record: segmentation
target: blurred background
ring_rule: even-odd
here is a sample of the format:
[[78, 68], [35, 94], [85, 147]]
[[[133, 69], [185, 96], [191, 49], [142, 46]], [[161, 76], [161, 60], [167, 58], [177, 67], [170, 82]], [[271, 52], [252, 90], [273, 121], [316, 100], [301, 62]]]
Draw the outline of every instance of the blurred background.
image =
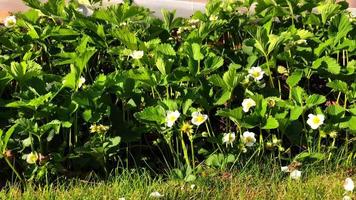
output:
[[[172, 10], [177, 9], [177, 16], [184, 17], [188, 17], [195, 11], [200, 10], [204, 10], [204, 4], [208, 0], [134, 0], [135, 3], [146, 7], [157, 13], [157, 16], [160, 16], [161, 9], [165, 9]], [[26, 10], [27, 9], [24, 3], [20, 0], [0, 0], [0, 23], [7, 16], [11, 13], [13, 13]], [[124, 0], [104, 0], [104, 5], [109, 5], [119, 3]], [[43, 0], [41, 1], [47, 1]]]
[[[145, 6], [156, 12], [160, 12], [161, 8], [172, 9], [177, 9], [177, 16], [188, 17], [193, 11], [200, 10], [204, 8], [204, 3], [208, 0], [134, 0], [137, 4]], [[22, 0], [0, 0], [0, 20], [2, 21], [4, 17], [8, 16], [10, 12], [11, 13], [26, 10], [26, 6], [23, 4]], [[356, 8], [356, 0], [347, 0], [351, 8]], [[105, 0], [105, 4], [112, 4], [117, 3], [123, 0], [110, 0], [108, 3], [108, 0]]]

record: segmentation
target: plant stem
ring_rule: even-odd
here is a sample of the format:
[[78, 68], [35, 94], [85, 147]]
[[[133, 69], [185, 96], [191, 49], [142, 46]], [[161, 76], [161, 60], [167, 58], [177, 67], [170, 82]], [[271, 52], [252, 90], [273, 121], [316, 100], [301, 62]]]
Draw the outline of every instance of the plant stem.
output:
[[193, 138], [190, 138], [191, 152], [192, 162], [193, 170], [195, 167], [195, 160], [194, 147]]
[[20, 175], [11, 163], [8, 159], [9, 158], [5, 157], [5, 160], [8, 165], [13, 171], [19, 179], [22, 183], [23, 181], [23, 180]]
[[318, 152], [321, 152], [321, 135], [319, 134], [318, 140], [318, 144], [317, 148]]
[[[211, 126], [209, 118], [206, 124], [205, 122], [206, 127], [209, 137], [213, 137], [211, 136], [215, 137], [215, 135], [213, 131], [211, 132], [210, 133], [209, 127], [210, 125], [211, 128]], [[223, 152], [219, 144], [217, 144], [217, 146], [221, 153], [222, 152]], [[207, 125], [208, 122], [209, 124], [209, 125], [208, 127], [208, 123]]]
[[183, 152], [184, 158], [186, 162], [186, 164], [190, 167], [189, 157], [188, 156], [188, 152], [184, 141], [183, 134], [181, 131], [181, 144]]
[[200, 74], [200, 68], [201, 68], [200, 64], [200, 60], [198, 60], [198, 65], [197, 74]]
[[169, 86], [167, 84], [166, 89], [166, 94], [167, 92], [166, 97], [167, 101], [168, 101], [170, 97], [169, 90]]
[[266, 63], [269, 73], [269, 77], [270, 83], [272, 88], [275, 88], [275, 86], [273, 81], [272, 72], [269, 65], [269, 60], [267, 55], [265, 55]]

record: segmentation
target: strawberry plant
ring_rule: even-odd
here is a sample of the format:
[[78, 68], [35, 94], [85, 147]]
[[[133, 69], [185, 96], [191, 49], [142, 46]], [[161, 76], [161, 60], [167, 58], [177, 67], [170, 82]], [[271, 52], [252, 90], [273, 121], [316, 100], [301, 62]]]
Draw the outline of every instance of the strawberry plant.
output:
[[196, 12], [190, 19], [176, 18], [174, 12], [162, 11], [163, 19], [154, 18], [148, 10], [128, 2], [104, 8], [98, 1], [79, 1], [49, 0], [46, 4], [36, 0], [23, 0], [31, 9], [8, 19], [0, 29], [0, 126], [0, 146], [6, 162], [1, 164], [9, 173], [16, 173], [18, 179], [43, 180], [61, 175], [70, 176], [81, 176], [93, 171], [105, 177], [113, 168], [145, 166], [160, 172], [172, 168], [175, 176], [191, 181], [205, 167], [228, 169], [244, 166], [254, 157], [275, 157], [278, 162], [296, 161], [310, 163], [332, 160], [348, 165], [353, 165], [355, 156], [356, 110], [356, 74], [355, 70], [356, 40], [355, 35], [356, 21], [347, 10], [347, 2], [282, 0], [272, 1], [258, 0], [254, 1], [212, 0], [207, 4], [205, 12]]

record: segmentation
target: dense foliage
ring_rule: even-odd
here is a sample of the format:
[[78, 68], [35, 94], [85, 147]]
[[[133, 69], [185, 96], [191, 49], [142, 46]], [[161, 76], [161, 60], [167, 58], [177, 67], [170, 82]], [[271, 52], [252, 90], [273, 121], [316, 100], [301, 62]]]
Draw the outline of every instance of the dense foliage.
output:
[[41, 179], [55, 175], [77, 176], [93, 170], [104, 175], [116, 167], [135, 167], [144, 166], [156, 172], [168, 169], [177, 177], [190, 181], [204, 167], [231, 169], [247, 164], [252, 157], [272, 157], [279, 163], [287, 164], [293, 160], [305, 163], [334, 159], [351, 166], [355, 160], [356, 106], [356, 22], [347, 11], [347, 3], [329, 1], [269, 0], [243, 1], [209, 1], [205, 13], [197, 12], [189, 19], [176, 18], [173, 13], [162, 10], [163, 20], [152, 17], [149, 10], [126, 3], [105, 8], [88, 5], [83, 1], [66, 3], [62, 0], [50, 0], [46, 3], [41, 3], [37, 0], [24, 0], [32, 9], [24, 13], [18, 13], [12, 22], [8, 21], [0, 30], [0, 130], [1, 168], [10, 173], [0, 173], [4, 180], [14, 172], [18, 179]]

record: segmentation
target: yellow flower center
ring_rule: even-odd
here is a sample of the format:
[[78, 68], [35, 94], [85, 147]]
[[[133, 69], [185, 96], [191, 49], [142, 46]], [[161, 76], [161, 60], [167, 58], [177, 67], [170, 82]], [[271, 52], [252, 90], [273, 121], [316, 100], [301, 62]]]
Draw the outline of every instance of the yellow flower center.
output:
[[246, 143], [252, 143], [253, 142], [253, 138], [251, 137], [246, 137], [245, 140]]
[[230, 142], [234, 140], [234, 138], [232, 134], [229, 134], [228, 138], [228, 142], [229, 140]]
[[314, 117], [312, 121], [313, 121], [314, 124], [319, 124], [320, 123], [320, 119], [318, 117]]
[[253, 73], [252, 71], [252, 76], [256, 78], [260, 76], [260, 72], [256, 71], [254, 71]]
[[171, 121], [172, 122], [176, 120], [176, 117], [173, 115], [172, 115], [168, 117], [169, 121]]
[[196, 121], [200, 123], [205, 121], [205, 119], [203, 115], [200, 115], [196, 117]]

